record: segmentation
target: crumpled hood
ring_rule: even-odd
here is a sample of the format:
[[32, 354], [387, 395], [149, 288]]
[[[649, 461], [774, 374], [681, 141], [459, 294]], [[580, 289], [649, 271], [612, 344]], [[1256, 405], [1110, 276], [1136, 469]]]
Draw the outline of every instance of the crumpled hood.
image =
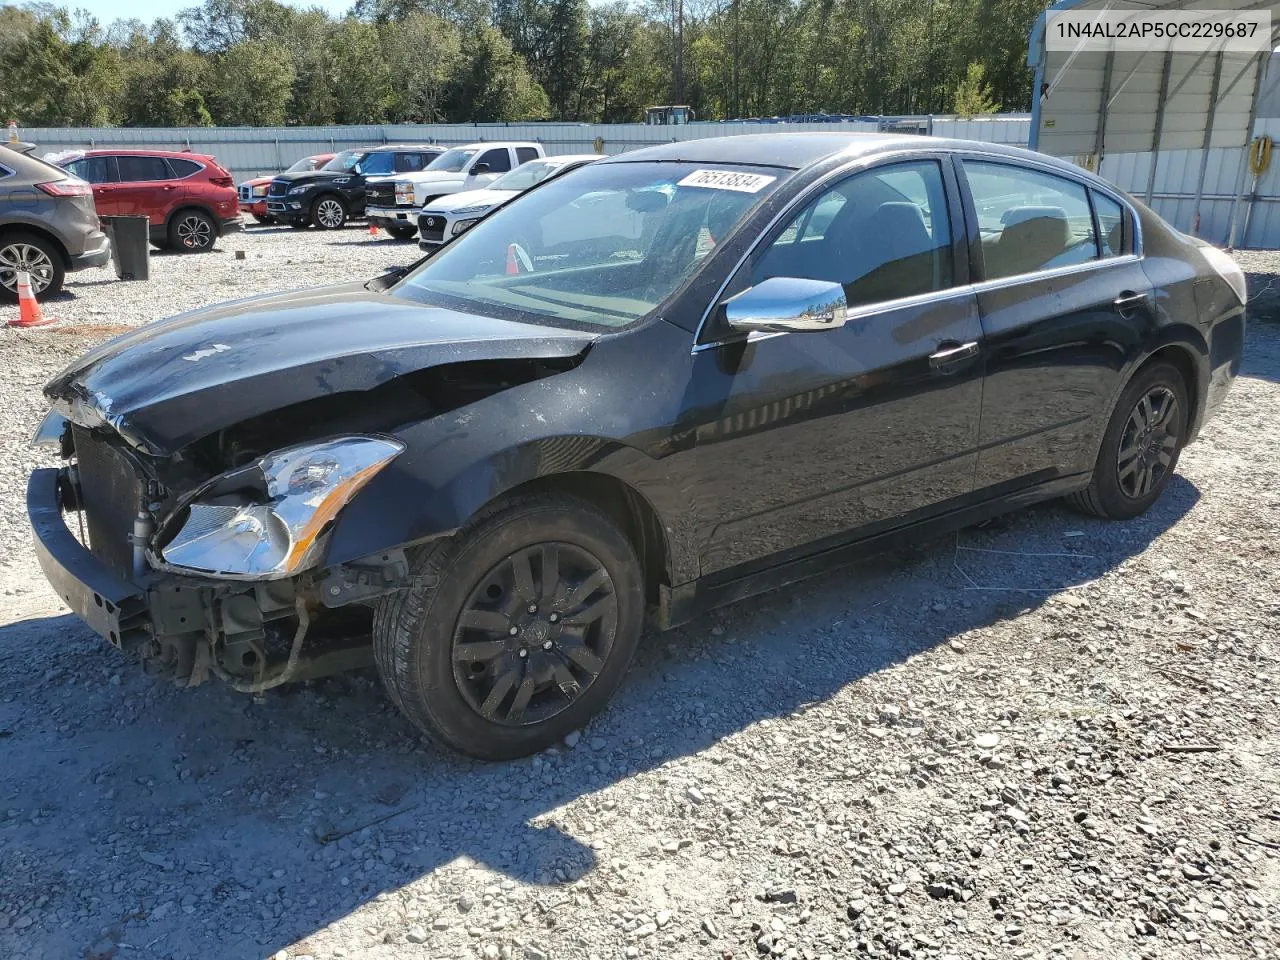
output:
[[368, 390], [398, 376], [444, 364], [470, 360], [560, 358], [579, 355], [595, 338], [593, 334], [496, 319], [422, 304], [365, 289], [360, 282], [246, 299], [175, 316], [143, 327], [102, 344], [72, 364], [45, 387], [45, 394], [67, 418], [85, 425], [109, 424], [134, 446], [156, 455], [167, 455], [215, 431], [286, 406], [330, 394]]
[[471, 207], [490, 207], [506, 202], [516, 196], [519, 191], [498, 190], [487, 188], [457, 193], [439, 198], [424, 207], [424, 212], [436, 212], [448, 214]]

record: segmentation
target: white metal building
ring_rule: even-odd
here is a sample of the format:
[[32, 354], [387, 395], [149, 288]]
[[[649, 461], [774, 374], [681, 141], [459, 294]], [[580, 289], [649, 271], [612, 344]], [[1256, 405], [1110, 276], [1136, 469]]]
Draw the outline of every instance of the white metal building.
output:
[[1074, 159], [1149, 203], [1176, 227], [1231, 246], [1280, 246], [1280, 210], [1272, 211], [1280, 197], [1280, 176], [1273, 167], [1253, 179], [1247, 159], [1252, 137], [1270, 132], [1271, 122], [1258, 129], [1258, 105], [1280, 78], [1270, 52], [1280, 36], [1280, 3], [1268, 0], [1126, 0], [1122, 9], [1166, 12], [1190, 9], [1271, 10], [1272, 34], [1267, 52], [1172, 52], [1160, 49], [1140, 51], [1049, 50], [1045, 35], [1049, 13], [1061, 11], [1112, 11], [1116, 5], [1107, 0], [1058, 0], [1038, 20], [1029, 39], [1028, 63], [1035, 71], [1035, 89], [1029, 146], [1042, 152]]

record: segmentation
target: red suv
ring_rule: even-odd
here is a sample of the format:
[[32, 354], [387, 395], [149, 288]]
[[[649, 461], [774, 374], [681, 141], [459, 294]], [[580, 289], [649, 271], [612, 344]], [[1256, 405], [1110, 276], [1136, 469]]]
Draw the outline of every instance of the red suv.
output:
[[242, 229], [243, 223], [238, 211], [237, 194], [231, 174], [211, 157], [194, 153], [147, 150], [100, 149], [77, 153], [57, 160], [61, 166], [91, 184], [98, 215], [147, 215], [150, 219], [151, 242], [157, 247], [185, 252], [198, 252], [211, 249], [216, 239], [226, 233]]

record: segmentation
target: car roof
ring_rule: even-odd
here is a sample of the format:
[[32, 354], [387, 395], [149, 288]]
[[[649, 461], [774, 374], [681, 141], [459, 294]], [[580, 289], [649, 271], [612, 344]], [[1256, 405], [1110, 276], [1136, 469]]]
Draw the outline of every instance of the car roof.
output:
[[541, 146], [539, 143], [532, 141], [480, 141], [464, 144], [457, 145], [458, 148], [465, 149], [499, 148], [508, 147], [528, 147], [537, 148]]
[[445, 148], [434, 144], [386, 144], [368, 148], [364, 148], [364, 152], [373, 153], [407, 151], [411, 150], [416, 151], [430, 151], [443, 152]]
[[536, 158], [528, 162], [543, 162], [550, 161], [559, 163], [580, 162], [588, 162], [604, 159], [604, 155], [594, 154], [565, 154]]
[[1001, 144], [908, 134], [798, 132], [794, 133], [770, 133], [720, 137], [667, 143], [614, 155], [602, 161], [606, 163], [649, 162], [693, 162], [774, 166], [799, 170], [840, 155], [850, 159], [903, 148], [923, 152], [934, 150], [974, 150], [1058, 167], [1077, 176], [1087, 172], [1067, 162], [1028, 150]]
[[77, 153], [81, 156], [88, 157], [109, 155], [114, 156], [143, 156], [182, 159], [213, 159], [210, 155], [189, 151], [176, 151], [152, 149], [124, 148], [95, 148]]

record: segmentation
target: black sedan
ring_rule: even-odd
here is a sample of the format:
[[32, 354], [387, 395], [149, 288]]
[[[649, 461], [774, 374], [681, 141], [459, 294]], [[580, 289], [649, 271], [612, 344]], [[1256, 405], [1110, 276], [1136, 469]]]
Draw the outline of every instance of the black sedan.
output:
[[36, 439], [58, 443], [68, 466], [32, 474], [27, 499], [41, 565], [57, 591], [97, 632], [195, 684], [211, 673], [248, 692], [374, 661], [392, 700], [418, 728], [476, 757], [509, 758], [541, 749], [586, 723], [620, 685], [646, 621], [660, 628], [897, 541], [953, 528], [1054, 496], [1114, 521], [1137, 517], [1163, 493], [1183, 449], [1222, 401], [1241, 362], [1245, 292], [1242, 274], [1228, 255], [1175, 231], [1144, 206], [1079, 168], [1015, 148], [917, 137], [805, 134], [739, 137], [669, 144], [600, 161], [531, 190], [419, 265], [371, 281], [246, 300], [149, 325], [89, 352], [45, 388], [54, 408]]

